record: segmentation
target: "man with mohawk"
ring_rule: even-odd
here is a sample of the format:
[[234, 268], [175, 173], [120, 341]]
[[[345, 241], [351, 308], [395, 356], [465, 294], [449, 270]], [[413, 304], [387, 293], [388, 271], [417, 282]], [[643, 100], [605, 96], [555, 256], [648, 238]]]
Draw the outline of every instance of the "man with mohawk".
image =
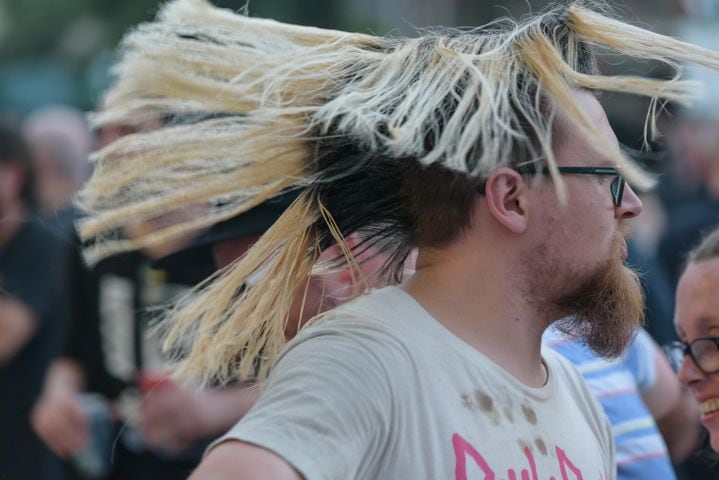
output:
[[[692, 85], [677, 79], [667, 81], [598, 75], [591, 45], [674, 65], [688, 60], [719, 69], [718, 54], [625, 24], [575, 3], [554, 7], [522, 23], [504, 21], [468, 31], [438, 30], [415, 39], [385, 38], [288, 25], [236, 15], [198, 0], [177, 0], [166, 5], [156, 22], [140, 26], [126, 38], [116, 84], [95, 123], [141, 121], [143, 112], [197, 119], [125, 138], [95, 154], [99, 165], [79, 201], [88, 214], [79, 229], [84, 237], [99, 236], [181, 207], [209, 201], [224, 205], [218, 211], [140, 238], [108, 240], [88, 253], [89, 260], [121, 250], [148, 246], [235, 215], [289, 189], [302, 189], [297, 199], [244, 257], [170, 313], [167, 350], [187, 352], [179, 359], [178, 376], [205, 382], [269, 375], [261, 400], [207, 455], [195, 478], [350, 479], [442, 478], [613, 479], [616, 475], [611, 434], [606, 418], [577, 373], [566, 361], [540, 346], [542, 333], [551, 323], [580, 336], [602, 356], [620, 353], [641, 321], [643, 304], [636, 275], [624, 266], [626, 221], [640, 213], [641, 203], [629, 184], [647, 188], [652, 181], [623, 155], [593, 91], [616, 91], [687, 103], [693, 98]], [[388, 255], [383, 270], [397, 285], [374, 291], [321, 316], [285, 346], [287, 313], [310, 276], [349, 262], [371, 247]], [[417, 272], [403, 280], [403, 263], [413, 248], [418, 248]], [[337, 243], [346, 258], [317, 262], [322, 252]], [[355, 231], [363, 240], [349, 248], [343, 238]]]

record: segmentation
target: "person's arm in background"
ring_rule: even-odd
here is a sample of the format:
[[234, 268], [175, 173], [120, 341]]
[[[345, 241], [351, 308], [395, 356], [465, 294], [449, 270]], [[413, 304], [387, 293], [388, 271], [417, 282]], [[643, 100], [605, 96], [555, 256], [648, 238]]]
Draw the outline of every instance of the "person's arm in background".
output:
[[34, 312], [26, 305], [20, 301], [7, 297], [0, 297], [0, 366], [6, 365], [22, 348], [32, 337], [37, 328], [37, 320]]
[[687, 393], [679, 383], [666, 358], [656, 343], [652, 341], [655, 376], [653, 384], [641, 392], [642, 397], [654, 418], [667, 446], [671, 459], [675, 463], [679, 463], [688, 458], [699, 446], [701, 438], [701, 427], [698, 407], [692, 396]]
[[213, 439], [225, 433], [255, 404], [260, 394], [260, 388], [252, 384], [242, 384], [199, 391], [183, 387], [173, 383], [169, 383], [149, 391], [143, 399], [140, 409], [139, 426], [144, 438], [150, 445], [170, 451], [180, 452], [198, 440]]
[[0, 274], [0, 366], [5, 366], [26, 346], [41, 329], [49, 327], [45, 323], [56, 321], [57, 302], [60, 297], [62, 280], [61, 275], [65, 258], [65, 249], [61, 242], [51, 234], [36, 228], [23, 228], [15, 232], [10, 242], [6, 241], [0, 248], [4, 256], [3, 270]]
[[59, 358], [53, 362], [46, 376], [43, 391], [31, 414], [31, 421], [33, 428], [46, 445], [57, 455], [62, 458], [67, 458], [74, 454], [83, 450], [87, 446], [89, 431], [89, 421], [83, 409], [81, 396], [84, 386], [84, 373], [78, 364], [72, 360], [65, 358]]
[[87, 369], [93, 358], [98, 362], [101, 354], [90, 357], [84, 351], [90, 349], [99, 349], [98, 340], [89, 334], [93, 317], [88, 306], [88, 300], [93, 294], [89, 288], [89, 271], [82, 260], [76, 239], [68, 251], [64, 270], [63, 295], [65, 303], [63, 313], [63, 331], [62, 352], [51, 364], [46, 374], [43, 388], [31, 413], [31, 425], [40, 439], [59, 457], [68, 458], [86, 447], [89, 440], [89, 420], [83, 407], [82, 396], [86, 389], [90, 375]]

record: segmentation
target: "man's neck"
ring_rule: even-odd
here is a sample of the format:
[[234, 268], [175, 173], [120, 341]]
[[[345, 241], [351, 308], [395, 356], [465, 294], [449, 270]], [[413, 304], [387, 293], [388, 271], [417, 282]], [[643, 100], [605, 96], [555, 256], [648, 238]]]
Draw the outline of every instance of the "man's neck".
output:
[[5, 249], [18, 232], [26, 220], [27, 210], [22, 203], [14, 203], [16, 204], [6, 206], [0, 210], [0, 249]]
[[416, 273], [403, 284], [403, 288], [439, 322], [462, 340], [495, 362], [524, 384], [535, 387], [543, 385], [546, 381], [546, 372], [541, 361], [541, 338], [548, 321], [522, 296], [521, 279], [517, 278], [517, 266], [502, 261], [509, 257], [496, 255], [483, 255], [476, 253], [472, 259], [448, 256], [427, 261], [420, 256]]

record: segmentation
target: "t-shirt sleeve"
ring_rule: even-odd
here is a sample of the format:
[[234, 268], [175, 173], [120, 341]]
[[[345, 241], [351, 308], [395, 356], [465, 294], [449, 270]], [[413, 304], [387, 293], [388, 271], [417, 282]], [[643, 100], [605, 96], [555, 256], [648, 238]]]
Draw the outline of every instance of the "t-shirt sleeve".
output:
[[625, 356], [625, 363], [627, 367], [632, 373], [635, 378], [640, 391], [645, 391], [654, 386], [656, 379], [656, 372], [654, 354], [653, 341], [648, 333], [644, 329], [640, 329], [634, 340], [630, 345]]
[[302, 474], [306, 480], [352, 479], [357, 476], [361, 464], [375, 464], [374, 458], [379, 456], [386, 439], [392, 404], [389, 378], [381, 357], [381, 349], [372, 348], [371, 341], [367, 342], [336, 333], [315, 335], [291, 344], [274, 366], [260, 400], [244, 418], [215, 444], [230, 439], [240, 440], [264, 447], [280, 456]]

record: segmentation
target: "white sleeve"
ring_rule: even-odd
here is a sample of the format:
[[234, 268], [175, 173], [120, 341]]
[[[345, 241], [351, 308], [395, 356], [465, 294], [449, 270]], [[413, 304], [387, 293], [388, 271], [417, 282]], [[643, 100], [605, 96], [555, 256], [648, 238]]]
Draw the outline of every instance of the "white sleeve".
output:
[[391, 386], [385, 364], [372, 346], [376, 339], [362, 341], [335, 333], [310, 336], [291, 343], [273, 368], [260, 400], [246, 416], [215, 444], [228, 439], [242, 440], [265, 448], [279, 455], [301, 473], [306, 480], [352, 479], [357, 476], [361, 465], [374, 464], [372, 459], [380, 456], [386, 437], [391, 414]]

